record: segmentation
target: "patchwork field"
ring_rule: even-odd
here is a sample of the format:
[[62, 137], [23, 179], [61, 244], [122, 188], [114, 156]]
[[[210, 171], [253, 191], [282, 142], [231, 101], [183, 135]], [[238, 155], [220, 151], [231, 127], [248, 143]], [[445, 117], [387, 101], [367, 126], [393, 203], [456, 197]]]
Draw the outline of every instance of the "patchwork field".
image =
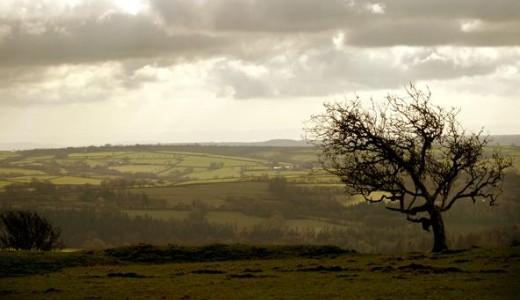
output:
[[[44, 211], [50, 219], [63, 228], [64, 242], [72, 247], [95, 244], [113, 246], [143, 241], [165, 243], [178, 240], [183, 243], [282, 241], [286, 242], [331, 243], [367, 252], [383, 252], [421, 250], [428, 249], [431, 233], [421, 231], [420, 226], [406, 221], [406, 216], [395, 214], [377, 205], [371, 207], [357, 205], [365, 201], [358, 195], [349, 195], [338, 179], [324, 172], [316, 163], [316, 149], [309, 147], [255, 147], [241, 146], [155, 145], [137, 146], [115, 146], [0, 152], [0, 199], [5, 206], [22, 207]], [[455, 208], [457, 217], [448, 218], [451, 245], [466, 247], [473, 245], [503, 245], [514, 239], [519, 231], [517, 208], [519, 175], [512, 171], [511, 181], [506, 180], [500, 206], [490, 209], [483, 205]], [[514, 157], [517, 170], [519, 166], [520, 148], [513, 146], [501, 146], [501, 150]], [[73, 212], [77, 213], [76, 217], [69, 217]]]
[[227, 182], [220, 180], [215, 180], [215, 182], [205, 181], [192, 181], [177, 186], [163, 187], [156, 187], [136, 188], [128, 190], [134, 193], [141, 193], [145, 192], [148, 196], [166, 201], [171, 206], [175, 206], [181, 204], [191, 204], [194, 202], [204, 202], [211, 206], [219, 206], [225, 203], [226, 199], [230, 197], [235, 197], [264, 198], [269, 197], [268, 187], [265, 182]]
[[292, 177], [306, 177], [309, 170], [298, 166], [299, 170], [294, 170], [295, 166], [315, 159], [314, 150], [306, 148], [293, 148], [287, 154], [287, 149], [276, 148], [266, 151], [262, 148], [250, 147], [242, 147], [246, 156], [236, 156], [236, 148], [228, 151], [230, 155], [215, 154], [200, 152], [205, 150], [210, 151], [215, 147], [186, 146], [182, 147], [163, 147], [157, 146], [156, 150], [147, 150], [136, 147], [123, 147], [124, 151], [114, 150], [109, 152], [103, 148], [77, 148], [25, 151], [16, 153], [8, 152], [0, 152], [0, 174], [5, 182], [27, 182], [31, 180], [49, 180], [57, 185], [66, 184], [87, 184], [98, 185], [109, 176], [113, 178], [137, 178], [147, 181], [147, 185], [164, 186], [179, 184], [197, 184], [235, 181], [239, 179], [250, 180], [259, 177], [285, 176]]
[[[309, 184], [310, 173], [317, 159], [315, 149], [303, 147], [288, 148], [284, 147], [221, 147], [187, 146], [135, 146], [133, 147], [95, 147], [24, 151], [18, 152], [0, 152], [0, 179], [5, 182], [26, 182], [32, 180], [50, 180], [57, 184], [87, 184], [98, 185], [107, 178], [138, 178], [146, 181], [148, 185], [165, 186], [180, 184], [198, 184], [237, 181], [250, 181], [259, 178], [281, 176]], [[520, 149], [515, 146], [501, 146], [500, 151], [513, 157], [515, 169], [520, 170]], [[320, 180], [325, 182], [337, 180], [330, 176], [323, 176]], [[320, 177], [313, 176], [315, 181]]]

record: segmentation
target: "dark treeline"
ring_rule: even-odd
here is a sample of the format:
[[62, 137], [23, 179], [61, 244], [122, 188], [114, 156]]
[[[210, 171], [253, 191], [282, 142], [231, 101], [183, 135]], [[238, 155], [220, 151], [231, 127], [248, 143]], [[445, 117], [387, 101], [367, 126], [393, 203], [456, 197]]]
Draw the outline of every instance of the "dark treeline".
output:
[[[305, 228], [298, 229], [290, 228], [278, 219], [273, 218], [266, 222], [249, 228], [239, 228], [233, 224], [210, 223], [202, 217], [192, 217], [185, 220], [160, 220], [149, 217], [132, 217], [117, 211], [67, 210], [46, 210], [41, 213], [63, 229], [63, 239], [67, 246], [81, 248], [115, 246], [142, 242], [157, 243], [203, 244], [216, 242], [233, 243], [261, 243], [274, 244], [278, 243], [299, 244], [303, 243], [314, 244], [332, 244], [363, 252], [426, 251], [431, 248], [429, 236], [413, 224], [395, 220], [395, 224], [388, 224], [385, 218], [378, 219], [378, 215], [370, 214], [365, 219], [373, 219], [365, 224], [343, 228], [325, 228], [319, 231]], [[472, 231], [460, 230], [458, 226], [454, 225], [450, 234], [450, 244], [455, 248], [465, 248], [473, 246], [489, 246], [506, 245], [520, 238], [520, 229], [518, 225], [494, 226], [478, 228]], [[359, 204], [372, 208], [376, 207], [365, 204]]]
[[[0, 196], [0, 204], [4, 209], [11, 208], [37, 209], [53, 223], [61, 228], [65, 246], [73, 248], [100, 248], [144, 242], [159, 244], [173, 243], [186, 244], [226, 243], [309, 244], [332, 244], [363, 252], [428, 251], [431, 247], [431, 236], [415, 224], [406, 222], [405, 217], [385, 209], [383, 205], [363, 202], [345, 206], [338, 201], [338, 197], [345, 197], [343, 188], [317, 185], [306, 186], [290, 183], [282, 177], [264, 179], [270, 194], [268, 199], [256, 199], [244, 197], [231, 197], [218, 207], [207, 203], [195, 203], [169, 207], [163, 200], [150, 197], [140, 189], [134, 189], [135, 181], [121, 180], [106, 181], [101, 186], [57, 186], [45, 181], [35, 181], [7, 186]], [[484, 202], [459, 202], [446, 215], [449, 245], [453, 248], [506, 245], [520, 238], [520, 174], [511, 171], [506, 177], [503, 194], [496, 207]], [[231, 219], [229, 223], [209, 223], [205, 217], [209, 211], [240, 211], [246, 215], [265, 218], [265, 222], [249, 227], [238, 227]], [[129, 217], [122, 209], [167, 209], [190, 211], [189, 217], [182, 220], [161, 220], [146, 216]], [[329, 222], [332, 226], [320, 229], [296, 228], [288, 224], [292, 219], [303, 219]]]
[[[62, 236], [66, 247], [87, 249], [110, 247], [144, 242], [158, 244], [176, 243], [181, 244], [234, 243], [273, 244], [331, 244], [363, 252], [387, 252], [428, 251], [431, 246], [429, 235], [416, 226], [396, 217], [381, 206], [362, 203], [348, 208], [345, 215], [350, 224], [343, 227], [327, 227], [320, 230], [287, 226], [286, 220], [280, 215], [271, 217], [261, 224], [241, 229], [231, 222], [226, 224], [208, 222], [203, 211], [193, 211], [188, 219], [180, 220], [174, 219], [162, 220], [144, 216], [131, 217], [117, 210], [107, 209], [39, 209], [40, 213], [62, 229]], [[516, 222], [493, 223], [488, 215], [480, 226], [468, 228], [468, 224], [473, 224], [483, 217], [479, 207], [464, 217], [471, 223], [450, 220], [449, 244], [454, 248], [466, 248], [474, 246], [492, 246], [507, 245], [520, 239], [520, 228], [517, 215]], [[474, 214], [478, 219], [470, 218]], [[504, 218], [512, 218], [512, 215]], [[488, 221], [491, 225], [485, 225]]]
[[[172, 243], [183, 244], [232, 243], [276, 244], [332, 244], [365, 252], [373, 251], [382, 252], [393, 252], [400, 246], [404, 250], [421, 250], [429, 247], [427, 238], [417, 238], [418, 233], [413, 226], [400, 226], [389, 230], [383, 227], [361, 226], [351, 227], [347, 229], [325, 228], [319, 231], [308, 229], [290, 229], [281, 220], [271, 219], [262, 224], [246, 228], [239, 228], [232, 224], [208, 223], [201, 214], [196, 214], [185, 220], [161, 220], [148, 217], [130, 217], [126, 214], [113, 210], [70, 210], [49, 209], [38, 212], [47, 218], [56, 226], [62, 228], [62, 238], [67, 247], [84, 249], [109, 247], [139, 243], [148, 243], [161, 244]], [[401, 245], [398, 241], [407, 241], [407, 245]]]
[[92, 207], [106, 207], [127, 209], [128, 208], [162, 208], [166, 205], [163, 200], [150, 198], [146, 193], [142, 192], [138, 193], [130, 192], [128, 188], [133, 187], [140, 187], [142, 183], [138, 180], [124, 179], [105, 180], [99, 185], [56, 185], [48, 181], [34, 180], [28, 182], [14, 183], [5, 187], [0, 193], [0, 202], [4, 206], [14, 205], [15, 206], [19, 205], [37, 207], [73, 207], [77, 208], [81, 207], [85, 208]]

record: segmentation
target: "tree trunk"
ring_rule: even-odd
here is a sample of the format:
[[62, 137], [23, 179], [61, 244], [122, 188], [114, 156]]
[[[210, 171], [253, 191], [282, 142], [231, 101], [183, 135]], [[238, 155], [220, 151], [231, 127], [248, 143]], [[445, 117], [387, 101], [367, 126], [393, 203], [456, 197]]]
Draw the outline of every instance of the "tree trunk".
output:
[[431, 209], [429, 212], [434, 238], [434, 243], [433, 247], [432, 252], [440, 252], [448, 249], [446, 242], [446, 235], [441, 213], [440, 209], [436, 208]]

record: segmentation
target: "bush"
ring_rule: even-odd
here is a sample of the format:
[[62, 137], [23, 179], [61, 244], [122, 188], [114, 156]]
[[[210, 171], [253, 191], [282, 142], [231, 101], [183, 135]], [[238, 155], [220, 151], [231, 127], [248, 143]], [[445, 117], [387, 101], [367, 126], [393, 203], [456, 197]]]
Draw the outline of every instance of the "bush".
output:
[[60, 228], [54, 227], [44, 218], [40, 216], [35, 212], [29, 211], [14, 210], [3, 212], [0, 216], [0, 249], [9, 248], [17, 250], [30, 250], [49, 251], [55, 249], [60, 249], [64, 246], [60, 236], [61, 232]]
[[355, 253], [353, 250], [347, 250], [336, 246], [326, 245], [283, 245], [257, 246], [242, 244], [212, 244], [201, 246], [181, 246], [177, 245], [159, 246], [148, 244], [140, 244], [135, 245], [106, 249], [105, 253], [112, 257], [125, 261], [155, 263], [182, 262], [199, 262], [220, 261], [241, 260], [264, 259], [301, 258], [310, 258], [333, 257]]

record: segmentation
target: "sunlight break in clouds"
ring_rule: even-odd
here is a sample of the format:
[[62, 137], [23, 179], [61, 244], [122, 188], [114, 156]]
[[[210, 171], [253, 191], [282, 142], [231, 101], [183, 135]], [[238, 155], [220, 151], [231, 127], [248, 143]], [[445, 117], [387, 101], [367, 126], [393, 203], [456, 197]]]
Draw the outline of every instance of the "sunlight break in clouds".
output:
[[147, 5], [146, 5], [145, 1], [141, 0], [114, 0], [115, 4], [123, 11], [132, 15], [135, 15], [139, 13], [145, 9]]
[[388, 92], [401, 93], [404, 85], [411, 81], [432, 90], [435, 102], [443, 105], [461, 107], [461, 122], [473, 131], [485, 126], [491, 134], [520, 133], [520, 120], [514, 113], [520, 109], [520, 21], [516, 12], [520, 11], [520, 0], [461, 0], [455, 5], [449, 0], [425, 1], [400, 0], [396, 1], [280, 0], [195, 0], [72, 0], [62, 1], [40, 0], [7, 0], [0, 3], [0, 143], [32, 142], [62, 146], [110, 143], [224, 141], [255, 141], [273, 138], [300, 138], [303, 124], [311, 114], [321, 112], [323, 101], [340, 100], [356, 95], [382, 97]]

